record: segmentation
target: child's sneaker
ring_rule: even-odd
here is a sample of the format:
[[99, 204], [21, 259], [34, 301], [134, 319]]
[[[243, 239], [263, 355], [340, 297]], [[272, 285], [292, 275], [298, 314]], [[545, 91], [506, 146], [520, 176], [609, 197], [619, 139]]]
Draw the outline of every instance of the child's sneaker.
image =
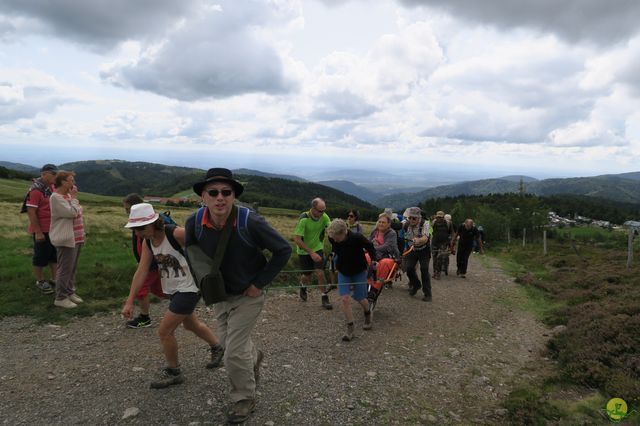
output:
[[36, 280], [36, 287], [44, 294], [52, 294], [54, 291], [49, 282], [42, 280], [43, 281], [38, 280], [37, 282]]
[[127, 322], [126, 325], [129, 328], [135, 329], [142, 328], [146, 328], [151, 326], [151, 320], [149, 316], [140, 314], [140, 315], [133, 319]]
[[162, 369], [155, 380], [150, 383], [150, 387], [153, 389], [165, 388], [172, 385], [183, 383], [184, 379], [179, 368], [171, 368], [167, 367]]

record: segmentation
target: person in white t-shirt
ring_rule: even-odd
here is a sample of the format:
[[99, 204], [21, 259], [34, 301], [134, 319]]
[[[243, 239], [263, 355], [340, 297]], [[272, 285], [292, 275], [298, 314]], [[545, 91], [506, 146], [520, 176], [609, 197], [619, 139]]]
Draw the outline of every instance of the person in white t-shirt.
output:
[[163, 220], [148, 202], [132, 205], [128, 222], [125, 227], [133, 229], [137, 236], [146, 240], [142, 246], [141, 257], [132, 281], [129, 295], [122, 309], [122, 314], [127, 318], [132, 318], [134, 310], [134, 301], [148, 274], [153, 258], [158, 264], [163, 292], [169, 296], [170, 304], [160, 323], [158, 332], [167, 364], [161, 371], [158, 378], [151, 382], [151, 388], [162, 388], [184, 382], [178, 363], [178, 345], [174, 333], [180, 324], [208, 343], [211, 349], [211, 359], [206, 368], [218, 368], [221, 364], [225, 352], [214, 333], [203, 322], [198, 319], [194, 311], [200, 298], [200, 294], [183, 253], [185, 233], [184, 228], [166, 225]]

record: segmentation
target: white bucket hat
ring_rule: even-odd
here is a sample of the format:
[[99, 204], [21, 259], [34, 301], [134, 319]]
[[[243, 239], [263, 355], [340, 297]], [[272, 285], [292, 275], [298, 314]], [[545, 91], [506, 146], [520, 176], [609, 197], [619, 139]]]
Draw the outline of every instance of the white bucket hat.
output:
[[125, 226], [125, 228], [130, 228], [143, 226], [154, 222], [159, 218], [159, 214], [155, 212], [152, 205], [148, 203], [139, 203], [141, 204], [136, 204], [131, 207], [128, 223]]

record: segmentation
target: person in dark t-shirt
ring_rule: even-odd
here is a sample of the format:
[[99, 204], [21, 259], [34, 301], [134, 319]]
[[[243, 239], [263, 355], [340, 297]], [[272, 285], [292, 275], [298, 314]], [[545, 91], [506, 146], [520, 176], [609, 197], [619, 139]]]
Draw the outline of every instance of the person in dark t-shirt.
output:
[[476, 228], [472, 219], [468, 218], [464, 223], [459, 226], [457, 231], [458, 247], [456, 259], [457, 261], [457, 275], [462, 278], [466, 278], [468, 262], [469, 257], [473, 249], [474, 241], [479, 245], [480, 254], [483, 254], [483, 244], [478, 229]]

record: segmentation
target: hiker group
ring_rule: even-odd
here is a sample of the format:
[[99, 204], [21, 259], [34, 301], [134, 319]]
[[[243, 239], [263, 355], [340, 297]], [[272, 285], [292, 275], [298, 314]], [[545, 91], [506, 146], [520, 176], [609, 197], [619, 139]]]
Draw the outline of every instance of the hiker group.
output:
[[[231, 404], [226, 414], [228, 423], [243, 423], [255, 409], [256, 391], [263, 354], [252, 342], [251, 335], [265, 301], [264, 290], [284, 268], [293, 252], [290, 244], [262, 216], [235, 202], [245, 189], [226, 168], [212, 168], [193, 186], [193, 190], [202, 200], [202, 206], [186, 220], [185, 227], [178, 227], [168, 214], [158, 213], [137, 194], [129, 194], [122, 202], [129, 219], [124, 227], [131, 229], [132, 252], [138, 264], [122, 312], [130, 329], [146, 328], [151, 325], [149, 293], [169, 300], [168, 307], [159, 324], [158, 331], [166, 365], [151, 382], [151, 388], [162, 388], [182, 383], [184, 379], [180, 366], [175, 331], [181, 325], [206, 342], [209, 348], [207, 368], [214, 369], [224, 365], [231, 385]], [[293, 234], [300, 269], [299, 296], [301, 301], [307, 302], [314, 276], [321, 294], [321, 307], [331, 311], [330, 292], [337, 287], [346, 324], [343, 342], [352, 341], [355, 333], [355, 321], [351, 306], [351, 298], [359, 304], [363, 313], [362, 330], [371, 330], [374, 308], [384, 287], [391, 287], [399, 272], [404, 270], [409, 280], [409, 295], [413, 296], [422, 288], [424, 302], [432, 302], [431, 278], [440, 279], [442, 273], [448, 276], [448, 258], [457, 245], [457, 276], [466, 277], [468, 260], [475, 242], [483, 251], [482, 239], [472, 220], [468, 219], [456, 229], [445, 213], [438, 211], [432, 220], [425, 218], [419, 207], [408, 208], [401, 217], [388, 210], [380, 214], [372, 232], [366, 238], [356, 210], [349, 210], [346, 220], [329, 218], [325, 200], [317, 197], [311, 201], [310, 209], [300, 215]], [[46, 164], [28, 192], [23, 208], [28, 214], [34, 245], [33, 267], [37, 288], [50, 295], [55, 287], [55, 306], [72, 310], [84, 301], [76, 294], [75, 277], [80, 250], [84, 242], [83, 212], [78, 200], [73, 172], [59, 171], [53, 164]], [[215, 332], [196, 316], [195, 309], [201, 297], [207, 305], [214, 305], [217, 324]], [[52, 279], [44, 280], [44, 270], [49, 265]], [[429, 259], [433, 257], [433, 276], [429, 275]], [[134, 303], [137, 299], [140, 313], [134, 317]], [[325, 232], [331, 248], [325, 253]], [[330, 281], [325, 276], [328, 265]], [[419, 263], [420, 277], [415, 271]]]

